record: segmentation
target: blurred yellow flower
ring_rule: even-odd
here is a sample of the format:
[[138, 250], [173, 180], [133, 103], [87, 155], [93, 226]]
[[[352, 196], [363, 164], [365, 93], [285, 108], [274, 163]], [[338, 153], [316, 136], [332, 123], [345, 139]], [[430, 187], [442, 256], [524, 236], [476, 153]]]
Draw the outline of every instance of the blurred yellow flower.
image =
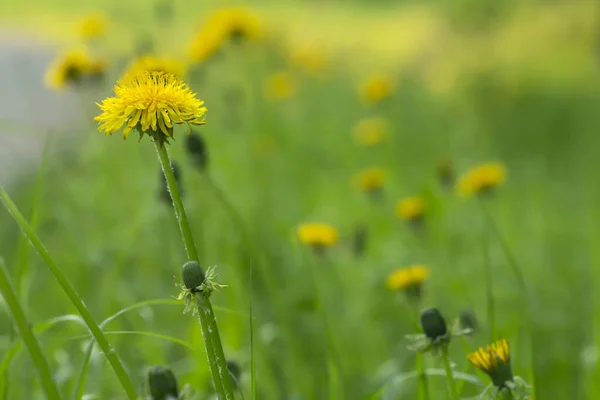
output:
[[261, 33], [261, 22], [259, 18], [242, 8], [228, 8], [222, 9], [211, 15], [205, 25], [196, 36], [191, 45], [190, 54], [191, 59], [195, 62], [201, 62], [206, 60], [224, 46], [228, 41], [251, 40], [257, 39]]
[[467, 197], [472, 195], [486, 192], [504, 182], [506, 178], [506, 168], [501, 162], [492, 162], [475, 166], [469, 170], [462, 176], [460, 178], [457, 185], [457, 190], [459, 194]]
[[178, 77], [183, 77], [186, 72], [186, 67], [183, 62], [169, 58], [161, 58], [150, 55], [144, 55], [131, 62], [127, 68], [126, 75], [133, 75], [138, 74], [143, 71], [158, 72], [163, 72], [166, 74], [172, 74]]
[[265, 86], [265, 91], [266, 95], [270, 98], [279, 100], [283, 99], [288, 98], [294, 94], [296, 90], [296, 85], [293, 77], [291, 73], [287, 71], [282, 71], [273, 74], [266, 79]]
[[316, 74], [321, 71], [322, 71], [326, 64], [326, 58], [324, 52], [315, 46], [302, 45], [293, 49], [291, 56], [291, 62], [293, 66], [303, 70], [312, 74]]
[[360, 88], [360, 98], [365, 105], [374, 105], [391, 95], [395, 88], [395, 83], [390, 77], [382, 75], [373, 76], [364, 81]]
[[375, 168], [370, 168], [359, 173], [356, 177], [356, 183], [359, 189], [366, 192], [370, 192], [379, 190], [383, 187], [386, 175], [386, 171], [377, 167], [373, 167]]
[[388, 289], [393, 290], [406, 290], [420, 285], [430, 277], [430, 269], [423, 265], [415, 264], [410, 266], [393, 271], [388, 277], [387, 284]]
[[381, 117], [370, 117], [359, 120], [355, 125], [354, 130], [355, 136], [358, 143], [365, 146], [378, 144], [386, 139], [389, 133], [389, 126], [387, 120]]
[[509, 345], [505, 339], [502, 339], [488, 346], [485, 349], [480, 347], [478, 350], [472, 353], [467, 356], [468, 361], [474, 366], [489, 375], [494, 385], [499, 388], [505, 387], [507, 381], [513, 381], [513, 375], [511, 371]]
[[107, 17], [102, 13], [95, 13], [87, 16], [82, 19], [79, 24], [79, 30], [80, 34], [83, 38], [88, 40], [96, 38], [102, 35], [105, 31], [107, 23]]
[[80, 84], [86, 81], [91, 81], [99, 79], [103, 76], [106, 69], [106, 63], [102, 60], [92, 58], [84, 49], [77, 48], [69, 51], [56, 57], [48, 69], [45, 76], [45, 82], [47, 86], [53, 89], [61, 90], [72, 84]]
[[339, 235], [337, 229], [328, 224], [322, 223], [307, 223], [299, 226], [297, 232], [300, 241], [305, 244], [320, 248], [332, 246], [337, 243]]
[[123, 135], [126, 139], [131, 129], [137, 129], [141, 137], [146, 133], [162, 144], [173, 136], [173, 124], [192, 124], [201, 125], [205, 123], [206, 108], [203, 101], [197, 99], [192, 91], [182, 80], [171, 74], [145, 71], [137, 75], [128, 76], [118, 82], [114, 89], [116, 96], [105, 99], [99, 106], [102, 111], [100, 115], [94, 118], [100, 124], [98, 129], [108, 135], [118, 130], [125, 124]]
[[422, 197], [418, 196], [412, 196], [402, 200], [397, 203], [396, 208], [396, 215], [403, 220], [412, 221], [419, 219], [423, 217], [425, 212], [425, 201]]

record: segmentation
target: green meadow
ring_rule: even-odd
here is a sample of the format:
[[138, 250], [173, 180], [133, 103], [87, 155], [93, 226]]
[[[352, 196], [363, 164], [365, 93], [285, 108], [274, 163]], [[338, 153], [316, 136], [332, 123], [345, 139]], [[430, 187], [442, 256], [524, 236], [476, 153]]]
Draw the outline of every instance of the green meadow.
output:
[[[259, 38], [226, 42], [211, 56], [199, 62], [188, 61], [188, 46], [209, 16], [226, 3], [189, 5], [179, 0], [157, 14], [154, 2], [62, 1], [55, 4], [27, 1], [11, 5], [1, 19], [8, 29], [40, 40], [57, 54], [83, 42], [77, 35], [77, 20], [91, 12], [104, 11], [107, 21], [105, 34], [86, 46], [107, 62], [103, 80], [92, 85], [70, 85], [55, 96], [76, 96], [82, 107], [65, 111], [69, 124], [42, 130], [20, 122], [24, 137], [37, 137], [45, 149], [37, 164], [19, 166], [19, 176], [0, 192], [2, 204], [14, 203], [24, 218], [0, 206], [0, 265], [6, 277], [0, 298], [0, 399], [129, 399], [101, 348], [94, 344], [84, 320], [38, 252], [40, 243], [74, 289], [114, 351], [139, 399], [150, 399], [147, 369], [158, 364], [172, 369], [180, 385], [195, 388], [195, 399], [217, 399], [200, 324], [178, 299], [182, 265], [189, 260], [174, 212], [151, 138], [100, 133], [94, 117], [131, 60], [145, 52], [186, 62], [185, 80], [207, 107], [206, 124], [192, 128], [206, 143], [208, 167], [200, 169], [187, 149], [188, 125], [175, 126], [172, 141], [164, 146], [177, 167], [179, 187], [200, 263], [206, 272], [213, 265], [220, 288], [210, 296], [226, 359], [237, 364], [235, 399], [425, 400], [477, 398], [492, 381], [467, 361], [467, 355], [500, 339], [509, 341], [511, 371], [532, 386], [532, 394], [511, 399], [568, 400], [600, 398], [600, 295], [600, 160], [600, 9], [593, 1], [499, 1], [488, 7], [474, 1], [416, 1], [397, 4], [387, 1], [248, 1], [242, 5], [262, 22]], [[411, 350], [410, 335], [420, 334], [419, 313], [436, 306], [450, 327], [466, 309], [478, 320], [472, 334], [451, 338], [447, 347], [451, 379], [440, 350], [420, 354]], [[457, 194], [456, 183], [471, 168], [491, 161], [504, 164], [507, 179], [484, 194], [468, 197]], [[416, 299], [385, 284], [391, 272], [415, 264], [426, 265], [431, 272]], [[299, 239], [297, 227], [310, 222], [328, 223], [340, 233], [335, 245], [316, 250]], [[370, 78], [383, 74], [393, 82], [388, 96], [370, 105], [361, 100], [360, 87]], [[370, 117], [385, 121], [386, 133], [378, 143], [367, 145], [357, 140], [357, 123]], [[419, 195], [426, 205], [418, 224], [396, 216], [397, 201]], [[377, 195], [357, 188], [356, 175], [374, 166], [387, 172]], [[318, 67], [292, 62], [290, 55], [303, 46], [320, 55]], [[33, 336], [25, 338], [7, 296], [10, 285]], [[37, 368], [46, 363], [59, 394], [52, 398], [45, 390]], [[16, 123], [0, 120], [0, 146], [4, 146], [2, 132]], [[41, 360], [26, 344], [39, 343]], [[448, 165], [446, 181], [440, 180], [440, 165]], [[20, 228], [27, 224], [34, 246]], [[284, 71], [283, 84], [271, 78]]]

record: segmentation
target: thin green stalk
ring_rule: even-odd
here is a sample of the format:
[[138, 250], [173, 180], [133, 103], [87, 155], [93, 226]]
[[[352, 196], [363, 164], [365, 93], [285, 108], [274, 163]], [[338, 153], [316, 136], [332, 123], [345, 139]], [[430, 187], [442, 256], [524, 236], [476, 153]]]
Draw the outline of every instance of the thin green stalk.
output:
[[253, 263], [250, 264], [249, 279], [249, 320], [250, 338], [250, 342], [251, 374], [251, 395], [252, 400], [257, 400], [256, 376], [255, 361], [254, 334], [253, 311]]
[[0, 290], [13, 317], [25, 345], [29, 352], [43, 389], [48, 400], [60, 400], [61, 396], [55, 383], [52, 377], [49, 365], [33, 332], [19, 301], [16, 293], [9, 280], [8, 272], [2, 260], [0, 258]]
[[27, 222], [5, 190], [0, 185], [0, 199], [22, 230], [41, 257], [71, 302], [82, 317], [90, 332], [104, 353], [110, 365], [127, 395], [128, 399], [136, 399], [135, 388], [117, 355], [99, 327], [94, 320], [89, 311], [69, 281], [56, 264], [41, 242], [33, 229]]
[[489, 240], [487, 231], [483, 231], [482, 244], [484, 263], [484, 277], [486, 293], [486, 299], [487, 315], [490, 337], [490, 343], [494, 343], [496, 339], [496, 323], [495, 304], [493, 290], [493, 281], [491, 263], [489, 249]]
[[450, 392], [451, 400], [460, 400], [460, 398], [457, 389], [453, 371], [451, 367], [448, 352], [448, 346], [449, 345], [445, 344], [441, 346], [442, 357], [446, 374], [448, 384], [448, 388]]
[[421, 353], [416, 353], [416, 369], [419, 375], [419, 380], [418, 378], [419, 383], [418, 396], [419, 400], [429, 400], [429, 395], [428, 380], [427, 376], [425, 372], [425, 364], [424, 355]]
[[[214, 384], [217, 391], [224, 400], [234, 400], [234, 394], [218, 329], [213, 309], [210, 301], [208, 297], [200, 296], [196, 296], [198, 304], [199, 318], [211, 372]], [[176, 218], [181, 232], [189, 260], [200, 262], [187, 218], [182, 200], [175, 177], [171, 168], [171, 163], [165, 146], [155, 140], [155, 146], [162, 169], [170, 191]]]

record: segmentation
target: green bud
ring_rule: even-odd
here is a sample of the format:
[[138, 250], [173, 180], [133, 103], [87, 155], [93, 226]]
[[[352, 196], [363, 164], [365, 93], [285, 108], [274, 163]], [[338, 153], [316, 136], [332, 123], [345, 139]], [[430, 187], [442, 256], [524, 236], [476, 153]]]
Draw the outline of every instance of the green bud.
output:
[[440, 312], [437, 308], [429, 308], [422, 311], [420, 318], [421, 326], [425, 334], [429, 339], [434, 340], [446, 336], [448, 332], [446, 323], [444, 318]]
[[459, 314], [459, 318], [460, 328], [463, 329], [470, 329], [474, 331], [478, 328], [478, 324], [477, 320], [474, 314], [469, 310], [464, 310]]
[[183, 265], [182, 270], [182, 279], [184, 284], [186, 288], [190, 290], [194, 290], [203, 284], [205, 280], [205, 274], [200, 264], [196, 261], [188, 261]]
[[191, 160], [196, 167], [201, 171], [203, 171], [207, 169], [209, 158], [208, 151], [205, 140], [202, 136], [198, 134], [192, 133], [186, 137], [185, 146]]
[[177, 399], [179, 395], [178, 383], [176, 377], [170, 369], [160, 366], [153, 366], [148, 372], [148, 384], [152, 400], [166, 400]]

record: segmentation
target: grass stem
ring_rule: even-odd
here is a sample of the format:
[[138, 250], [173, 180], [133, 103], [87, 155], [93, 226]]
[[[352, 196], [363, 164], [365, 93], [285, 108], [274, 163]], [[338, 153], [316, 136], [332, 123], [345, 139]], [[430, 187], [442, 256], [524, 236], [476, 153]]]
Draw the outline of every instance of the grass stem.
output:
[[442, 357], [446, 374], [448, 384], [448, 388], [450, 392], [450, 396], [452, 400], [460, 400], [455, 381], [453, 371], [451, 367], [448, 352], [448, 345], [444, 343], [441, 347]]

